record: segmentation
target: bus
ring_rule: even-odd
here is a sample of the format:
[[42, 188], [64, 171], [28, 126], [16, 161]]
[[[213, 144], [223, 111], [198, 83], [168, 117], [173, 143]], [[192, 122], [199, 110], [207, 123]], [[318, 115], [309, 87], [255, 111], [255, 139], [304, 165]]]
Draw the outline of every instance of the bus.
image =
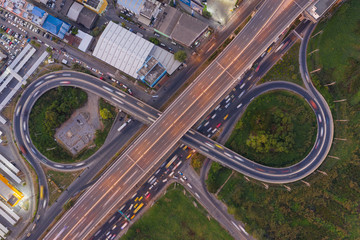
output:
[[44, 192], [44, 188], [42, 184], [40, 187], [40, 200], [44, 199], [43, 198]]
[[143, 207], [144, 203], [141, 203], [134, 211], [133, 213], [135, 214]]
[[169, 168], [172, 163], [177, 159], [177, 155], [175, 155], [167, 164], [165, 167], [165, 168]]

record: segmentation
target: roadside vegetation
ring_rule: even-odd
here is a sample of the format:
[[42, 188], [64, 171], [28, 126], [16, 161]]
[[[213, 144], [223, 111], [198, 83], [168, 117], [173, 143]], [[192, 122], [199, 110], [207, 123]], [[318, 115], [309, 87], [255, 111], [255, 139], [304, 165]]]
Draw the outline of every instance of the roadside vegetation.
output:
[[162, 197], [135, 223], [121, 239], [125, 240], [136, 239], [140, 240], [145, 239], [169, 240], [196, 239], [216, 240], [220, 239], [224, 240], [229, 239], [233, 239], [219, 224], [217, 221], [212, 218], [208, 219], [208, 213], [183, 187], [177, 184], [173, 184], [169, 186], [166, 194]]
[[201, 155], [201, 154], [196, 152], [191, 158], [191, 165], [196, 172], [200, 175], [200, 173], [203, 163], [206, 158], [205, 156]]
[[44, 167], [45, 173], [48, 180], [49, 196], [49, 205], [52, 205], [58, 198], [62, 193], [79, 175], [82, 171], [83, 170], [72, 172], [63, 172], [51, 170], [48, 168]]
[[259, 82], [259, 83], [263, 83], [269, 81], [276, 81], [280, 80], [283, 81], [287, 81], [295, 83], [301, 86], [304, 86], [300, 73], [299, 68], [299, 62], [298, 58], [299, 54], [300, 44], [299, 42], [296, 42], [282, 58], [279, 62], [272, 67], [269, 71]]
[[294, 94], [284, 91], [275, 91], [261, 95], [257, 98], [246, 108], [245, 112], [235, 127], [233, 132], [225, 145], [234, 151], [252, 160], [265, 165], [275, 167], [283, 167], [288, 166], [300, 161], [306, 156], [313, 146], [316, 136], [316, 119], [314, 113], [306, 101]]
[[99, 103], [100, 104], [100, 108], [110, 113], [111, 118], [105, 119], [102, 120], [104, 126], [104, 130], [97, 130], [94, 141], [95, 145], [93, 148], [87, 149], [75, 157], [74, 157], [56, 142], [54, 137], [56, 129], [61, 126], [61, 124], [68, 120], [74, 111], [84, 105], [87, 101], [87, 93], [80, 89], [71, 87], [58, 87], [47, 92], [38, 99], [31, 111], [29, 122], [29, 130], [31, 139], [35, 147], [45, 156], [50, 160], [57, 162], [69, 163], [85, 159], [89, 157], [102, 146], [110, 129], [115, 115], [115, 107], [105, 102], [101, 99]]
[[[334, 120], [334, 137], [348, 139], [344, 141], [335, 140], [329, 154], [340, 158], [338, 159], [328, 157], [318, 170], [304, 180], [311, 184], [310, 188], [301, 182], [290, 184], [291, 192], [286, 191], [283, 186], [273, 185], [267, 191], [262, 184], [254, 180], [248, 181], [239, 173], [234, 174], [217, 196], [227, 204], [229, 212], [246, 224], [246, 230], [257, 239], [360, 239], [360, 205], [359, 201], [360, 191], [359, 183], [360, 179], [359, 159], [360, 155], [360, 115], [359, 106], [360, 84], [360, 57], [359, 53], [360, 25], [360, 1], [352, 0], [343, 4], [328, 21], [321, 22], [314, 31], [308, 50], [308, 63], [309, 71], [321, 68], [318, 72], [311, 74], [312, 80], [326, 98], [331, 107]], [[340, 103], [332, 103], [339, 99], [348, 99]], [[323, 86], [335, 81], [337, 83], [329, 87]], [[350, 120], [347, 122], [336, 122], [337, 119]]]

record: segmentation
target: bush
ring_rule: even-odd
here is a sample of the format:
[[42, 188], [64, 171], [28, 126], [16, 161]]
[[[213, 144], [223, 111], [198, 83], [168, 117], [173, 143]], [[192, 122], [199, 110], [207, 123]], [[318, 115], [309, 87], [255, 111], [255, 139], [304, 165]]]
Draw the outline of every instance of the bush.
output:
[[155, 45], [159, 45], [160, 43], [160, 42], [157, 38], [153, 37], [150, 37], [149, 40], [151, 42], [155, 44]]
[[74, 27], [71, 32], [72, 35], [77, 35], [78, 33], [78, 28]]

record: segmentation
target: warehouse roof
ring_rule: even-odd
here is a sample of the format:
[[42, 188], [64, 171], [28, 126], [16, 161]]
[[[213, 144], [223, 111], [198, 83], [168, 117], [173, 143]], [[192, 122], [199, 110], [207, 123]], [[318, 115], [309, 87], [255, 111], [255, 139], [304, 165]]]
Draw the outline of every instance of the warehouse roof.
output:
[[153, 48], [154, 44], [129, 31], [115, 23], [111, 21], [109, 23], [100, 37], [96, 46], [93, 52], [94, 56], [104, 61], [126, 73], [135, 78], [138, 76], [137, 72], [141, 67], [147, 58], [150, 52]]
[[193, 17], [187, 14], [182, 13], [176, 9], [169, 6], [166, 6], [163, 12], [159, 14], [154, 25], [155, 29], [169, 37], [187, 46], [190, 46], [208, 27], [208, 25], [200, 20]]
[[74, 1], [72, 0], [67, 0], [63, 3], [65, 4], [61, 7], [60, 13], [63, 15], [67, 15], [68, 12]]

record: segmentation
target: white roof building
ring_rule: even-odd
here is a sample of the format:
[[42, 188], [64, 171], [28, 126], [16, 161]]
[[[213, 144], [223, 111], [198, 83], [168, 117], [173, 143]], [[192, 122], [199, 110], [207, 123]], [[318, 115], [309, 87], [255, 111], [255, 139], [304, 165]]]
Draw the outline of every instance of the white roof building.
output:
[[143, 65], [148, 58], [152, 56], [158, 60], [165, 68], [168, 73], [171, 74], [182, 64], [175, 60], [172, 54], [156, 46], [152, 43], [133, 33], [115, 23], [110, 21], [109, 23], [100, 37], [93, 52], [94, 56], [135, 78], [139, 78], [137, 72]]

